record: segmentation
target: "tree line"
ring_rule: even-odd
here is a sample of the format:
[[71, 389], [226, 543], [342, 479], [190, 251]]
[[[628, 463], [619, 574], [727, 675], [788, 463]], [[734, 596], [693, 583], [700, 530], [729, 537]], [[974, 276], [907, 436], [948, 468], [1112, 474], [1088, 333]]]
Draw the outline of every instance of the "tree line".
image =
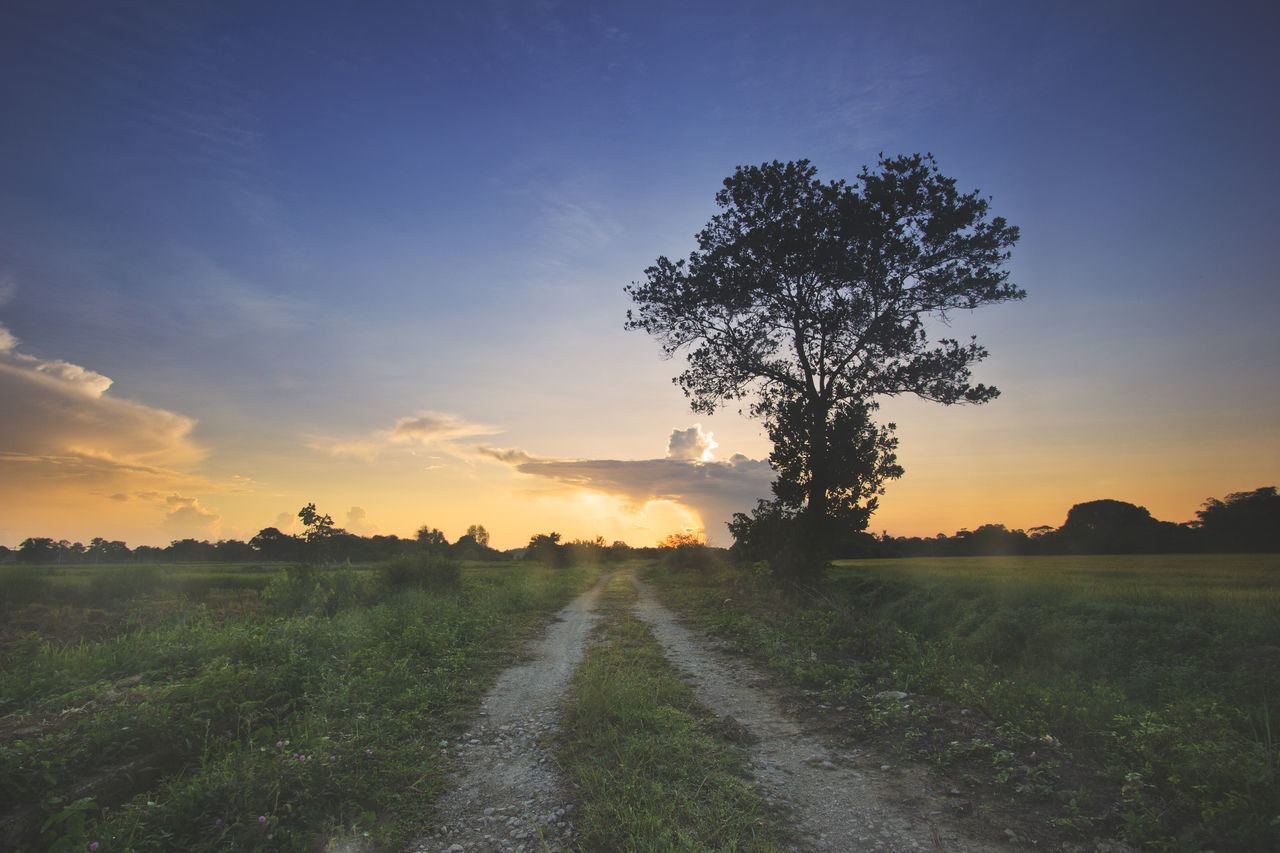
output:
[[248, 541], [231, 539], [214, 542], [189, 538], [175, 540], [165, 547], [141, 545], [131, 549], [124, 541], [95, 537], [87, 544], [44, 537], [29, 537], [16, 549], [0, 546], [0, 561], [42, 565], [101, 564], [136, 562], [165, 562], [188, 563], [211, 562], [372, 563], [421, 554], [467, 561], [499, 561], [509, 559], [528, 559], [555, 566], [613, 563], [630, 556], [647, 554], [654, 549], [634, 548], [619, 540], [609, 544], [601, 537], [563, 542], [559, 532], [532, 535], [526, 547], [502, 552], [490, 547], [490, 534], [482, 524], [469, 525], [465, 533], [452, 542], [441, 529], [428, 525], [421, 526], [413, 537], [390, 535], [358, 536], [335, 526], [331, 516], [321, 512], [310, 502], [297, 513], [305, 528], [301, 534], [288, 534], [275, 527], [265, 527]]
[[[1109, 498], [1073, 505], [1062, 526], [1012, 530], [996, 522], [932, 538], [875, 536], [852, 527], [837, 539], [832, 551], [838, 558], [1121, 553], [1280, 552], [1280, 493], [1272, 486], [1206, 500], [1192, 522], [1176, 523], [1155, 519], [1145, 507]], [[601, 537], [563, 542], [560, 533], [533, 534], [525, 547], [503, 552], [489, 547], [490, 536], [483, 525], [473, 525], [452, 543], [440, 529], [424, 524], [411, 539], [392, 535], [358, 536], [336, 527], [310, 503], [299, 514], [307, 528], [302, 534], [289, 534], [267, 526], [248, 541], [177, 539], [165, 547], [141, 546], [130, 549], [125, 542], [96, 537], [89, 544], [30, 537], [15, 550], [0, 545], [0, 562], [43, 564], [83, 564], [137, 562], [379, 562], [397, 557], [425, 553], [460, 560], [528, 559], [551, 565], [615, 563], [627, 558], [652, 556], [661, 549], [703, 547], [699, 538], [675, 533], [657, 548], [636, 548], [619, 541], [609, 543]], [[768, 529], [756, 520], [742, 529], [731, 526], [736, 538], [730, 552], [748, 563], [776, 553], [780, 544], [767, 538]], [[790, 535], [791, 527], [777, 534]]]
[[1197, 512], [1194, 522], [1174, 523], [1155, 519], [1145, 507], [1113, 499], [1094, 500], [1072, 506], [1063, 525], [1057, 528], [1008, 529], [1004, 524], [987, 524], [946, 537], [940, 533], [935, 538], [877, 536], [852, 537], [842, 545], [846, 556], [882, 556], [886, 557], [1069, 554], [1280, 552], [1280, 497], [1275, 486], [1229, 494], [1223, 499], [1209, 498]]

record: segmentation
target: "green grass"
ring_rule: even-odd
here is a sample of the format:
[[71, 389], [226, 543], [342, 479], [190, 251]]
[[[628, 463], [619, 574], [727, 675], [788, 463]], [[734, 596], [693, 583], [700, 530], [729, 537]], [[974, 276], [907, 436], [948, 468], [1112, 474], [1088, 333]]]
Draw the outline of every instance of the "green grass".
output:
[[468, 719], [488, 683], [526, 637], [587, 583], [585, 570], [468, 566], [457, 589], [388, 591], [370, 571], [272, 572], [257, 606], [215, 616], [202, 603], [174, 606], [161, 589], [110, 605], [122, 611], [159, 607], [159, 615], [130, 623], [104, 639], [79, 642], [30, 638], [13, 643], [0, 668], [0, 711], [8, 724], [0, 733], [0, 800], [22, 817], [0, 845], [15, 850], [84, 850], [94, 841], [100, 850], [309, 850], [340, 842], [352, 849], [403, 847], [441, 786], [445, 769], [434, 745]]
[[569, 733], [559, 752], [561, 767], [577, 786], [581, 807], [575, 822], [586, 850], [698, 851], [711, 850], [784, 850], [779, 822], [745, 774], [740, 755], [718, 735], [710, 715], [667, 662], [648, 628], [628, 612], [635, 590], [627, 579], [615, 579], [605, 594], [605, 617], [583, 662], [574, 675], [565, 729]]
[[[1058, 830], [1088, 834], [1111, 829], [1154, 850], [1280, 850], [1280, 731], [1274, 718], [1280, 703], [1280, 561], [1274, 555], [1184, 555], [1165, 556], [913, 559], [841, 563], [825, 585], [804, 595], [784, 595], [743, 575], [723, 575], [713, 582], [678, 576], [659, 577], [674, 597], [819, 702], [848, 708], [848, 735], [936, 763], [941, 771], [980, 777], [1004, 795], [1042, 809]], [[978, 732], [954, 725], [956, 706], [976, 710], [987, 727]], [[921, 697], [900, 705], [875, 699], [884, 690], [905, 691]]]

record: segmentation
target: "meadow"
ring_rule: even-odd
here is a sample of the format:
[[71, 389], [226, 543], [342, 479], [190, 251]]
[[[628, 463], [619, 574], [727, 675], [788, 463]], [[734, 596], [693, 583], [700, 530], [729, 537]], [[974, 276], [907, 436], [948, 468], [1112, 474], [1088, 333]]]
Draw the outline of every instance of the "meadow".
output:
[[[458, 563], [425, 555], [366, 566], [323, 568], [261, 564], [0, 567], [0, 847], [19, 851], [399, 849], [425, 826], [448, 765], [441, 749], [463, 731], [493, 677], [601, 567]], [[788, 589], [757, 567], [735, 568], [699, 546], [647, 564], [668, 602], [762, 661], [795, 696], [797, 711], [841, 738], [899, 760], [927, 763], [953, 792], [956, 809], [1052, 848], [1118, 836], [1146, 849], [1175, 851], [1280, 849], [1280, 733], [1272, 716], [1280, 701], [1280, 559], [1273, 555], [1202, 555], [897, 559], [840, 563], [821, 585]], [[720, 754], [709, 719], [668, 669], [616, 590], [605, 597], [611, 618], [576, 678], [568, 709], [576, 736], [561, 743], [560, 764], [578, 783], [586, 838], [607, 847], [621, 836], [715, 840], [725, 848], [772, 847], [780, 837], [749, 791], [735, 784], [734, 755], [725, 752], [717, 808], [690, 811], [687, 798], [662, 799], [644, 789], [680, 792], [686, 767], [654, 758]]]
[[315, 569], [303, 566], [125, 566], [68, 569], [0, 566], [5, 623], [0, 670], [0, 802], [5, 803], [0, 846], [12, 850], [308, 850], [345, 845], [367, 849], [400, 849], [419, 828], [446, 771], [439, 747], [464, 725], [493, 675], [511, 661], [524, 640], [587, 584], [591, 570], [472, 565], [425, 557], [370, 567]]
[[1149, 850], [1280, 850], [1280, 683], [1280, 558], [1274, 555], [1136, 555], [1061, 557], [985, 557], [850, 561], [837, 565], [824, 584], [788, 594], [758, 572], [726, 568], [714, 573], [657, 573], [668, 594], [707, 627], [763, 660], [842, 736], [930, 765], [966, 792], [958, 807], [973, 808], [993, 821], [1024, 821], [1025, 837], [1087, 840], [1114, 833]]

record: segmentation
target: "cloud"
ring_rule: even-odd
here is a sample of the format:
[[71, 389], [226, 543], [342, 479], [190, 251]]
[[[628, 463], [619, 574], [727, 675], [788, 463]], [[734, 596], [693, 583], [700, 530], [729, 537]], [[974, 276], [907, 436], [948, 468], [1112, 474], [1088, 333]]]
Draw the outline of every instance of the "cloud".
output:
[[345, 529], [354, 534], [364, 536], [376, 534], [378, 530], [378, 526], [367, 522], [367, 513], [363, 507], [353, 506], [347, 511]]
[[636, 460], [564, 460], [539, 458], [515, 449], [476, 448], [482, 454], [510, 465], [520, 473], [551, 480], [572, 487], [617, 496], [638, 509], [653, 501], [673, 501], [698, 512], [710, 541], [724, 541], [725, 526], [735, 512], [750, 511], [758, 499], [769, 496], [775, 473], [767, 461], [753, 460], [737, 453], [727, 461], [701, 461], [716, 445], [698, 424], [689, 429], [674, 431], [669, 442], [669, 456], [664, 459]]
[[90, 369], [61, 360], [37, 358], [17, 351], [19, 340], [0, 325], [0, 398], [5, 401], [0, 413], [0, 471], [27, 484], [44, 480], [71, 481], [105, 495], [209, 486], [189, 471], [206, 457], [207, 451], [192, 439], [195, 419], [110, 395], [111, 379]]
[[458, 439], [498, 433], [502, 431], [488, 426], [469, 423], [453, 415], [431, 412], [420, 412], [413, 416], [400, 418], [390, 429], [376, 430], [367, 435], [349, 439], [313, 437], [306, 440], [309, 447], [335, 457], [353, 458], [371, 462], [384, 452], [396, 446], [411, 446], [415, 447], [442, 446]]
[[172, 494], [165, 499], [166, 511], [164, 522], [165, 528], [186, 538], [190, 537], [209, 536], [217, 531], [220, 514], [199, 505], [198, 499]]
[[697, 424], [686, 430], [674, 430], [670, 436], [668, 450], [668, 458], [688, 462], [708, 462], [712, 460], [712, 452], [718, 445], [712, 438], [712, 433], [703, 433], [701, 424]]

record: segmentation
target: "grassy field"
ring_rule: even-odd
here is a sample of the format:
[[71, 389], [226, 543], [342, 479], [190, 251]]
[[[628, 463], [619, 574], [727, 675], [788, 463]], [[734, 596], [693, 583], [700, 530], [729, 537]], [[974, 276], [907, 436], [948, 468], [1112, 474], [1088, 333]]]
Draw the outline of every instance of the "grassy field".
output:
[[[464, 728], [484, 690], [517, 647], [599, 571], [404, 559], [380, 566], [319, 570], [271, 565], [0, 567], [0, 848], [18, 850], [249, 850], [397, 849], [420, 827], [445, 772], [437, 746]], [[1280, 850], [1280, 564], [1276, 556], [1204, 556], [979, 558], [867, 561], [838, 565], [823, 586], [788, 593], [760, 574], [707, 564], [652, 572], [671, 602], [764, 661], [832, 733], [933, 766], [977, 816], [1049, 847], [1119, 834], [1149, 850]], [[606, 849], [624, 835], [666, 849], [769, 849], [780, 837], [683, 684], [674, 678], [619, 588], [605, 597], [610, 615], [575, 679], [568, 709], [573, 723], [560, 760], [578, 784], [587, 843]], [[708, 809], [681, 792], [689, 783], [720, 798]]]
[[1280, 850], [1280, 616], [1280, 559], [1272, 554], [928, 559], [847, 562], [837, 566], [824, 586], [788, 595], [746, 573], [659, 575], [672, 597], [700, 616], [705, 627], [732, 638], [805, 693], [814, 707], [840, 709], [831, 719], [847, 736], [926, 761], [980, 793], [974, 798], [998, 820], [1023, 819], [1032, 837], [1081, 838], [1115, 832], [1152, 850]]
[[0, 686], [0, 801], [4, 804], [2, 848], [22, 850], [312, 850], [340, 845], [398, 849], [422, 823], [423, 811], [442, 783], [444, 768], [436, 746], [469, 718], [484, 688], [521, 643], [590, 580], [588, 569], [550, 570], [535, 566], [467, 566], [428, 561], [387, 567], [325, 570], [272, 567], [101, 567], [59, 571], [4, 567], [5, 621]]

